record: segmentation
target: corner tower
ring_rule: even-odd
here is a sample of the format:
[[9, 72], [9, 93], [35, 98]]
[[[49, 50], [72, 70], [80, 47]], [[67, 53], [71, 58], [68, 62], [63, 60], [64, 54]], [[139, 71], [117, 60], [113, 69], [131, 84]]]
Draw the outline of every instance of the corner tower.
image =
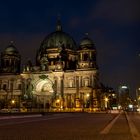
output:
[[14, 46], [12, 41], [11, 40], [10, 45], [9, 44], [1, 54], [1, 59], [0, 57], [1, 61], [1, 73], [4, 74], [19, 74], [20, 72], [20, 67], [21, 57], [16, 47]]
[[93, 42], [88, 36], [88, 34], [85, 35], [87, 36], [83, 38], [80, 43], [78, 51], [78, 58], [77, 69], [97, 69], [96, 60], [96, 50], [95, 46]]

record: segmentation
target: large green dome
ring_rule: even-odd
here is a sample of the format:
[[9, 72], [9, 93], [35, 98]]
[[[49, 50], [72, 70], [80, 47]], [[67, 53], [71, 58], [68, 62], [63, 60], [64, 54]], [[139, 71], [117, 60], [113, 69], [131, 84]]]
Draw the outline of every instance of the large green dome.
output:
[[76, 44], [72, 37], [68, 34], [62, 31], [62, 28], [60, 23], [59, 20], [56, 27], [56, 31], [52, 33], [45, 37], [45, 38], [42, 42], [40, 47], [41, 51], [43, 48], [43, 50], [54, 48], [58, 48], [63, 46], [64, 47], [67, 49], [75, 50], [76, 48]]

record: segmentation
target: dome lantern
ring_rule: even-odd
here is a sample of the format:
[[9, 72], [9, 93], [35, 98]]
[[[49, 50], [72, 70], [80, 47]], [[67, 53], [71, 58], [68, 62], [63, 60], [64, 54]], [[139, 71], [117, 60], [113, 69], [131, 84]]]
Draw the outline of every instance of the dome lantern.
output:
[[62, 27], [60, 19], [58, 18], [56, 27], [56, 31], [62, 31]]

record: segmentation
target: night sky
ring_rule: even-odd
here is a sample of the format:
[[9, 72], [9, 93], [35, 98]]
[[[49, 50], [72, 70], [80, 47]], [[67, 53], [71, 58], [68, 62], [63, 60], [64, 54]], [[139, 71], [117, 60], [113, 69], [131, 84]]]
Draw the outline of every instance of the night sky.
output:
[[54, 31], [55, 31], [56, 21], [59, 14], [62, 24], [63, 30], [71, 35], [75, 40], [78, 44], [83, 37], [85, 37], [85, 33], [88, 32], [91, 39], [95, 42], [97, 51], [97, 62], [99, 67], [100, 77], [100, 81], [106, 86], [112, 87], [117, 91], [118, 86], [122, 84], [126, 84], [130, 89], [131, 95], [135, 95], [135, 90], [140, 84], [140, 38], [140, 0], [26, 0], [22, 1], [22, 0], [4, 0], [0, 2], [0, 51], [3, 51], [10, 41], [14, 41], [15, 45], [18, 49], [22, 57], [22, 63], [25, 63], [26, 59], [31, 59], [34, 64], [36, 52], [45, 36]]

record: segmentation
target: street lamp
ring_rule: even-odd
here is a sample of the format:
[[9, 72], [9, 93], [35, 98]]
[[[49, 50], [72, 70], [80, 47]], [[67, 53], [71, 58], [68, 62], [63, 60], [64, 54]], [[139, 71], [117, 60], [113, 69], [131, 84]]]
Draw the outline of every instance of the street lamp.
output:
[[105, 108], [108, 108], [108, 102], [109, 100], [106, 96], [105, 98]]
[[11, 108], [14, 107], [15, 103], [15, 100], [13, 98], [11, 101]]
[[57, 99], [56, 102], [57, 108], [61, 107], [60, 106], [60, 99]]
[[86, 108], [89, 108], [89, 100], [90, 94], [88, 92], [86, 95], [87, 99], [86, 97]]

